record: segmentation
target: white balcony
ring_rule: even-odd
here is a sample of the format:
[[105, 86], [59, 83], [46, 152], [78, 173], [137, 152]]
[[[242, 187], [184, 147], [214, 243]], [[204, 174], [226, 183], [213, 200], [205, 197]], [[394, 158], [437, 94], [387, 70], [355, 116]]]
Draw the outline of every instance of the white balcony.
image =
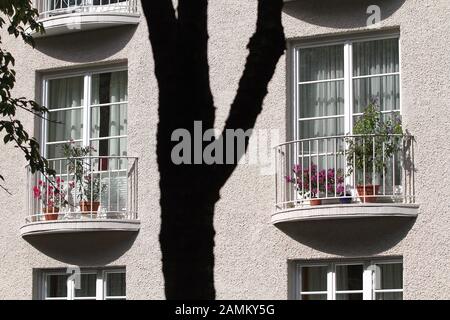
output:
[[35, 0], [34, 5], [37, 9], [39, 13], [39, 20], [43, 25], [46, 31], [44, 35], [34, 33], [33, 37], [49, 36], [68, 33], [125, 25], [134, 25], [139, 23], [140, 16], [138, 9], [137, 0]]
[[272, 223], [296, 222], [310, 220], [330, 220], [346, 218], [394, 217], [416, 217], [419, 206], [415, 204], [414, 175], [414, 140], [412, 136], [392, 135], [384, 136], [368, 135], [348, 136], [349, 135], [299, 140], [282, 144], [276, 147], [276, 197], [275, 212], [272, 216]]
[[137, 232], [141, 226], [138, 217], [138, 158], [126, 157], [85, 157], [83, 158], [59, 159], [49, 161], [49, 166], [56, 171], [56, 177], [46, 177], [41, 174], [33, 174], [28, 171], [27, 195], [28, 199], [25, 222], [20, 231], [23, 236], [58, 233], [65, 233], [103, 231], [118, 231]]

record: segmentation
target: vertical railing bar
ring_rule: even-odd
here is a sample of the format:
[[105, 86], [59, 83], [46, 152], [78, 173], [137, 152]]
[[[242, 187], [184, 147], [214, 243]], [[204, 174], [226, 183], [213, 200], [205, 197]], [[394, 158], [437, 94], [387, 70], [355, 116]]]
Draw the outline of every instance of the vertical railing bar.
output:
[[[343, 187], [344, 197], [348, 196], [347, 195], [346, 184], [347, 186], [347, 169], [345, 168], [343, 171]], [[345, 166], [346, 167], [347, 167], [347, 160], [346, 149], [346, 145], [345, 140], [343, 140], [343, 144], [344, 146], [343, 151], [343, 155]], [[337, 163], [336, 166], [337, 168]]]
[[303, 204], [305, 188], [304, 183], [304, 143], [302, 140], [301, 145], [301, 156], [302, 154], [301, 161], [301, 167], [300, 165], [301, 171], [301, 178], [302, 194], [301, 192], [302, 198], [301, 200], [302, 204]]
[[325, 198], [328, 198], [328, 153], [329, 155], [328, 146], [328, 139], [326, 138], [324, 139], [325, 147], [325, 183]]
[[276, 146], [274, 157], [275, 157], [274, 162], [275, 173], [274, 171], [275, 179], [275, 210], [277, 210], [278, 206], [278, 192], [279, 194], [278, 185], [278, 170], [277, 165], [278, 161], [277, 161], [279, 150], [278, 146], [277, 148]]
[[312, 192], [311, 181], [311, 166], [312, 168], [311, 161], [312, 160], [311, 157], [312, 157], [311, 152], [311, 140], [308, 141], [308, 145], [309, 163], [309, 171], [308, 176], [309, 194], [310, 199], [312, 197], [311, 190]]
[[386, 168], [385, 151], [385, 143], [383, 140], [382, 147], [382, 152], [383, 152], [382, 156], [383, 162], [383, 195], [385, 198], [386, 194]]
[[[110, 212], [111, 208], [111, 184], [111, 168], [110, 159], [109, 157], [107, 161], [108, 163], [108, 167], [107, 165], [108, 171], [108, 184], [109, 182], [108, 191], [108, 205], [107, 212], [109, 212]], [[108, 217], [108, 213], [107, 214]]]
[[334, 167], [335, 165], [334, 174], [334, 197], [337, 197], [337, 166], [338, 168], [337, 161], [337, 152], [338, 148], [337, 143], [338, 142], [337, 138], [334, 138]]
[[362, 139], [363, 137], [363, 186], [364, 194], [363, 199], [364, 201], [362, 202], [366, 203], [366, 197], [367, 193], [366, 188], [366, 165], [365, 160], [366, 162], [365, 151], [365, 138], [363, 135]]
[[[119, 170], [116, 174], [117, 176], [118, 185], [116, 189], [116, 212], [120, 212], [120, 197], [121, 193], [120, 186], [120, 179], [121, 181], [119, 174], [120, 171]], [[116, 158], [116, 166], [118, 170], [120, 169], [120, 158]]]
[[376, 170], [375, 169], [376, 163], [375, 142], [376, 144], [375, 136], [373, 136], [372, 139], [372, 147], [373, 151], [372, 166], [372, 183], [373, 197], [375, 197], [376, 190], [375, 185], [375, 174]]
[[395, 164], [395, 152], [393, 152], [392, 155], [392, 166], [393, 170], [392, 183], [392, 193], [394, 196], [395, 190], [395, 177], [396, 173]]
[[316, 191], [316, 198], [319, 199], [320, 197], [320, 184], [319, 177], [320, 167], [319, 162], [320, 164], [319, 155], [320, 151], [319, 144], [319, 139], [317, 139], [316, 142], [317, 148], [316, 161], [316, 178], [317, 182]]

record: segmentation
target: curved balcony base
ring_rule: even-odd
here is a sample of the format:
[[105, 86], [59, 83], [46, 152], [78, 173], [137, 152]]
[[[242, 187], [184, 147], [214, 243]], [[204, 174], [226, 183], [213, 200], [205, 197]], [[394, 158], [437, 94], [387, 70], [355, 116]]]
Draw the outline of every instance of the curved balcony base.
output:
[[301, 221], [322, 220], [349, 219], [379, 217], [398, 217], [413, 218], [417, 217], [419, 205], [413, 204], [379, 203], [372, 204], [343, 204], [297, 207], [274, 213], [271, 219], [272, 224]]
[[21, 227], [20, 232], [22, 237], [35, 235], [69, 233], [92, 232], [110, 231], [129, 232], [138, 232], [140, 228], [140, 220], [111, 220], [87, 219], [85, 220], [73, 220], [49, 221], [35, 222], [27, 224]]
[[46, 30], [45, 34], [33, 33], [32, 34], [34, 38], [44, 37], [83, 31], [92, 30], [111, 27], [125, 25], [135, 25], [139, 23], [140, 18], [139, 14], [107, 12], [103, 13], [84, 13], [60, 15], [40, 20]]

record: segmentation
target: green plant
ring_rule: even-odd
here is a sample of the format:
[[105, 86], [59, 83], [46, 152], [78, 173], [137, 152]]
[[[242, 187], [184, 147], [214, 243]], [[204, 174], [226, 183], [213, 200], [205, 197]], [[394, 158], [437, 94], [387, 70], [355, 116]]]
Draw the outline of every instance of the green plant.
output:
[[75, 182], [70, 185], [77, 190], [77, 195], [80, 201], [94, 202], [99, 200], [100, 194], [106, 190], [106, 185], [102, 183], [100, 174], [92, 174], [92, 158], [90, 158], [91, 154], [95, 149], [89, 146], [83, 147], [76, 146], [72, 140], [71, 142], [63, 146], [63, 152], [68, 162], [68, 169], [69, 173], [74, 175]]
[[347, 166], [349, 175], [355, 173], [357, 177], [358, 183], [362, 184], [364, 177], [366, 182], [371, 182], [378, 176], [383, 176], [389, 159], [393, 157], [400, 149], [400, 145], [404, 134], [400, 117], [396, 115], [392, 115], [384, 119], [383, 116], [375, 102], [371, 102], [365, 109], [361, 118], [356, 121], [353, 128], [353, 136], [346, 138], [347, 148]]

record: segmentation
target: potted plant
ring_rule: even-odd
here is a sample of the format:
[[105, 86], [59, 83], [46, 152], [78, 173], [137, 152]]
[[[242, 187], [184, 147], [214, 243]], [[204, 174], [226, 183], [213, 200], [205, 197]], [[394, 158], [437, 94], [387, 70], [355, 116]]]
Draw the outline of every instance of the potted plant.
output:
[[313, 164], [312, 163], [311, 168], [307, 167], [302, 170], [301, 165], [295, 165], [292, 171], [295, 175], [286, 177], [286, 181], [293, 184], [300, 196], [304, 199], [308, 199], [311, 206], [317, 206], [322, 204], [322, 200], [320, 198], [325, 191], [325, 178], [326, 174], [325, 170], [317, 171], [317, 165]]
[[71, 188], [76, 190], [76, 193], [79, 199], [80, 210], [82, 214], [96, 214], [99, 208], [100, 204], [99, 200], [100, 194], [106, 190], [106, 185], [102, 183], [100, 174], [93, 174], [91, 166], [92, 165], [90, 155], [95, 149], [91, 147], [77, 147], [72, 140], [70, 143], [63, 146], [64, 155], [68, 160], [68, 170], [70, 174], [74, 176], [74, 180], [71, 184]]
[[382, 115], [377, 106], [375, 100], [366, 107], [362, 116], [354, 125], [353, 130], [353, 136], [345, 139], [348, 147], [347, 156], [348, 175], [355, 174], [357, 183], [356, 189], [360, 198], [363, 203], [372, 203], [377, 201], [376, 195], [379, 193], [380, 185], [375, 183], [376, 179], [383, 177], [386, 167], [386, 159], [390, 158], [400, 150], [400, 143], [403, 133], [401, 120], [397, 115], [392, 119], [384, 120]]
[[41, 180], [39, 180], [37, 185], [33, 187], [33, 192], [34, 198], [42, 202], [42, 209], [44, 216], [45, 220], [49, 221], [58, 220], [59, 213], [60, 209], [65, 207], [68, 203], [66, 199], [67, 194], [66, 190], [63, 185], [64, 181], [61, 178], [57, 177], [54, 182], [50, 181], [46, 182]]
[[344, 188], [344, 182], [340, 183], [339, 183], [336, 188], [337, 194], [339, 198], [340, 203], [343, 204], [350, 204], [352, 201], [352, 195], [350, 191], [348, 191], [348, 188]]

